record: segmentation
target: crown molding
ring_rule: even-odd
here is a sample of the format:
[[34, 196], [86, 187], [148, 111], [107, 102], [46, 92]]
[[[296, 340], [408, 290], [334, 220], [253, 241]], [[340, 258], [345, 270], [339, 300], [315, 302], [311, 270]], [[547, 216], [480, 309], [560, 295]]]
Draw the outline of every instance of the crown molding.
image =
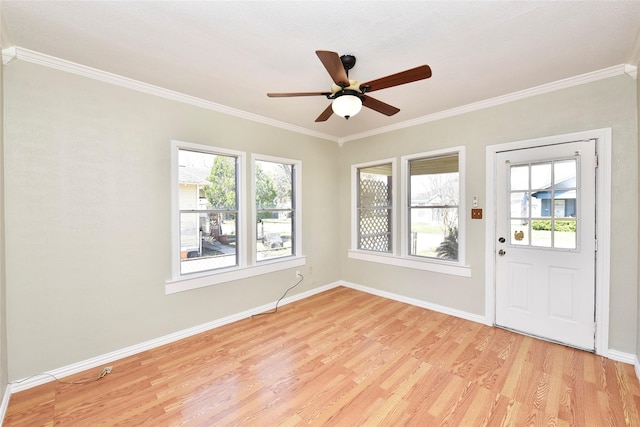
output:
[[20, 47], [15, 46], [2, 50], [3, 61], [5, 65], [16, 59], [41, 65], [126, 88], [195, 106], [260, 123], [298, 133], [331, 141], [339, 142], [335, 136], [310, 130], [305, 128], [229, 107], [206, 100], [139, 81], [55, 57]]
[[588, 83], [620, 75], [627, 74], [635, 79], [637, 75], [637, 67], [626, 64], [621, 64], [615, 66], [568, 78], [512, 93], [457, 107], [414, 119], [356, 134], [338, 140], [340, 146], [347, 142], [419, 125], [495, 106], [543, 94]]
[[7, 65], [9, 63], [17, 57], [17, 50], [15, 46], [14, 46], [2, 50], [2, 59], [3, 65]]
[[[76, 63], [16, 46], [2, 50], [2, 58], [5, 65], [16, 59], [41, 65], [149, 94], [218, 112], [294, 132], [335, 142], [341, 147], [347, 142], [361, 139], [415, 126], [535, 96], [604, 79], [625, 74], [637, 79], [637, 65], [623, 64], [564, 79], [516, 92], [461, 106], [387, 126], [344, 137], [338, 137], [240, 110], [188, 95]], [[630, 56], [640, 57], [640, 37], [638, 37]]]
[[624, 73], [628, 75], [635, 80], [636, 78], [637, 80], [637, 73], [638, 67], [633, 65], [625, 64], [624, 65]]

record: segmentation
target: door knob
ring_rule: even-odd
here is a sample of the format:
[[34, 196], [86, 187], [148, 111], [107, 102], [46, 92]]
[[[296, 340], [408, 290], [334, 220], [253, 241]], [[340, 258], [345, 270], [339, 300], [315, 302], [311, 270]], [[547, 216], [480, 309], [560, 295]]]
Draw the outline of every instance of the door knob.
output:
[[504, 256], [506, 253], [506, 251], [505, 251], [501, 249], [501, 251], [500, 249], [498, 253], [500, 256]]

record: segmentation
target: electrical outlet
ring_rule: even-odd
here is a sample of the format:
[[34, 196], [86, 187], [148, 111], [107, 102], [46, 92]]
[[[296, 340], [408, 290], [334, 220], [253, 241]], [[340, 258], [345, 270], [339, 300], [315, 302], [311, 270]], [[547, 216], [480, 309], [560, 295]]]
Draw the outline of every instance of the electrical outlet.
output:
[[471, 211], [471, 218], [474, 219], [482, 219], [482, 209], [480, 208], [473, 208]]
[[297, 270], [296, 273], [296, 278], [300, 279], [302, 276], [300, 270]]

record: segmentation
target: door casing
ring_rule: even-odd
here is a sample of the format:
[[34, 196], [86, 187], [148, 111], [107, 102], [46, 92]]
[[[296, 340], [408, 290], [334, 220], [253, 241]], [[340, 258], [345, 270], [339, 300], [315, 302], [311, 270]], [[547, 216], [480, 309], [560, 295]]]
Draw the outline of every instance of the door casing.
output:
[[596, 354], [608, 357], [609, 318], [610, 258], [610, 213], [611, 191], [611, 128], [599, 129], [493, 145], [486, 147], [486, 205], [485, 242], [485, 320], [488, 325], [495, 325], [495, 290], [496, 222], [496, 154], [499, 152], [586, 139], [597, 139], [598, 167], [596, 171], [596, 192], [597, 196], [596, 207], [596, 232], [598, 237], [595, 282], [596, 289], [595, 302], [596, 333], [595, 338], [595, 350]]

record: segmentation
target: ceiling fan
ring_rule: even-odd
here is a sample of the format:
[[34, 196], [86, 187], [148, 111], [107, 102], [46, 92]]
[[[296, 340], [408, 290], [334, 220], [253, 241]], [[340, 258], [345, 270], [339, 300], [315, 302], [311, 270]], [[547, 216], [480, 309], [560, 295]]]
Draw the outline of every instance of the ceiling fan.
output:
[[431, 77], [431, 68], [427, 65], [423, 65], [374, 80], [363, 83], [348, 79], [348, 71], [356, 64], [356, 58], [352, 55], [345, 55], [339, 56], [337, 52], [317, 50], [316, 54], [335, 83], [330, 91], [320, 92], [266, 93], [268, 97], [324, 96], [333, 101], [316, 119], [316, 123], [325, 121], [334, 113], [347, 119], [358, 113], [363, 105], [364, 106], [390, 117], [401, 110], [369, 96], [368, 92], [405, 84]]

